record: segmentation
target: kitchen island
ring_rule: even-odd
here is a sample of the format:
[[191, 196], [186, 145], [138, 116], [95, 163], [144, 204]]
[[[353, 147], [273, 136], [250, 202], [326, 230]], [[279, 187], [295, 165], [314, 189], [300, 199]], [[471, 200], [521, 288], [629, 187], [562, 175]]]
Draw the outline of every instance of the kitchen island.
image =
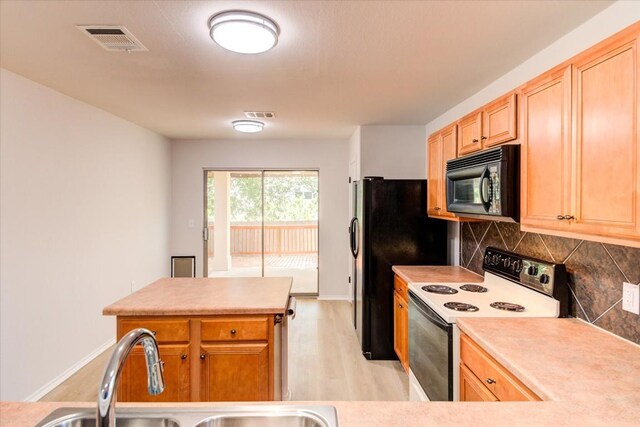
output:
[[265, 401], [282, 399], [283, 377], [286, 383], [286, 365], [282, 362], [286, 354], [286, 332], [282, 327], [289, 300], [292, 279], [288, 277], [271, 277], [267, 278], [169, 278], [161, 279], [103, 309], [103, 315], [117, 315], [117, 340], [136, 327], [150, 329], [157, 339], [161, 358], [165, 364], [166, 391], [157, 396], [150, 396], [146, 390], [146, 370], [143, 350], [138, 347], [132, 351], [123, 370], [118, 395], [119, 401], [140, 402], [235, 401]]

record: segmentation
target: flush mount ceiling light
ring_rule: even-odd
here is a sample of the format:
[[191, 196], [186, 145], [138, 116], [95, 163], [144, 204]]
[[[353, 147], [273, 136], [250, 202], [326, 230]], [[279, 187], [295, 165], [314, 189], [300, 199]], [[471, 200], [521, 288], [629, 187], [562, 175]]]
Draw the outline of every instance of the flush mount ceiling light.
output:
[[254, 133], [261, 132], [264, 127], [264, 123], [262, 122], [251, 120], [237, 120], [232, 122], [233, 128], [237, 131], [245, 133]]
[[209, 20], [210, 36], [217, 44], [226, 49], [234, 52], [246, 54], [255, 54], [267, 51], [274, 47], [278, 41], [279, 29], [276, 23], [270, 19], [257, 13], [246, 11], [227, 11], [215, 15]]

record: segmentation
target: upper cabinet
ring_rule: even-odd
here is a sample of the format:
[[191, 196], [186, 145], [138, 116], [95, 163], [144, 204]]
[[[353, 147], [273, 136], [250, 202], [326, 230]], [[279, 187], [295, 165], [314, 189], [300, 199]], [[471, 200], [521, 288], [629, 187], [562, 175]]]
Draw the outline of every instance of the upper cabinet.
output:
[[566, 66], [550, 72], [529, 83], [522, 88], [520, 97], [521, 125], [520, 138], [522, 146], [521, 151], [521, 224], [539, 227], [562, 229], [567, 227], [568, 222], [558, 218], [563, 217], [570, 211], [571, 125], [571, 66]]
[[476, 111], [462, 118], [458, 123], [458, 137], [457, 142], [459, 155], [465, 155], [482, 149], [482, 144], [481, 140], [482, 136], [482, 111]]
[[516, 127], [517, 115], [516, 93], [511, 93], [488, 104], [481, 109], [473, 112], [459, 120], [458, 125], [458, 154], [463, 155], [471, 153], [516, 139], [517, 135]]
[[428, 198], [427, 203], [429, 216], [445, 219], [456, 219], [455, 214], [451, 213], [447, 210], [446, 191], [446, 161], [456, 158], [456, 140], [457, 128], [454, 123], [429, 137], [427, 150], [429, 167], [428, 176]]
[[573, 114], [575, 130], [574, 141], [575, 163], [576, 167], [574, 171], [575, 189], [571, 213], [571, 227], [577, 232], [625, 237], [640, 237], [640, 223], [638, 219], [640, 208], [640, 175], [638, 169], [640, 165], [640, 152], [638, 145], [638, 37], [635, 33], [579, 57], [573, 65]]
[[600, 44], [571, 60], [569, 64], [527, 84], [521, 90], [522, 131], [521, 202], [523, 230], [540, 230], [575, 237], [628, 242], [636, 247], [640, 238], [640, 150], [638, 146], [639, 123], [638, 118], [638, 25]]

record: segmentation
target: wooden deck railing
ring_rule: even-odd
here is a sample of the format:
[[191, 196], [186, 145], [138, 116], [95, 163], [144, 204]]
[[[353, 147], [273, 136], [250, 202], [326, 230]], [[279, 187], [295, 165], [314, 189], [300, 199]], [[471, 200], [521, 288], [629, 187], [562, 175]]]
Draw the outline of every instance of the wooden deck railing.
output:
[[[316, 253], [318, 249], [318, 224], [314, 223], [304, 223], [264, 224], [265, 254], [275, 254], [279, 255], [292, 254], [303, 254]], [[230, 241], [231, 255], [254, 255], [261, 254], [262, 248], [262, 226], [250, 224], [232, 224], [230, 228], [231, 234]], [[214, 256], [213, 239], [215, 230], [213, 224], [208, 224], [209, 232], [208, 250], [209, 256]]]

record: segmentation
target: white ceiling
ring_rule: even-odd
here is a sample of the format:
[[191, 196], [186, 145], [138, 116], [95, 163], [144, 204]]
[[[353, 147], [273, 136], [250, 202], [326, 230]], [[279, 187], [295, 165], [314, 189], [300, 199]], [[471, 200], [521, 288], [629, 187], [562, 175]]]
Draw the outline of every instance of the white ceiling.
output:
[[[0, 66], [171, 138], [241, 138], [231, 127], [229, 122], [243, 117], [243, 110], [275, 110], [277, 118], [269, 121], [259, 138], [348, 138], [358, 124], [424, 124], [465, 99], [612, 3], [610, 1], [138, 1], [1, 1], [0, 6]], [[261, 55], [240, 55], [223, 50], [209, 39], [207, 21], [212, 14], [229, 9], [253, 10], [273, 18], [281, 28], [280, 42], [273, 50]], [[76, 29], [75, 25], [125, 25], [150, 51], [136, 53], [107, 52]]]

